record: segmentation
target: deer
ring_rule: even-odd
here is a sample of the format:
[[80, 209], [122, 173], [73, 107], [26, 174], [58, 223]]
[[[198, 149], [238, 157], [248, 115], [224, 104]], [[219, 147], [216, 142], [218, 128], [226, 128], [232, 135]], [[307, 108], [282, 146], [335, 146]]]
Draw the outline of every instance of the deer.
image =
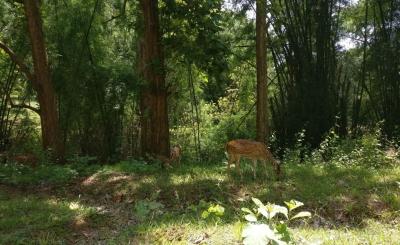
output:
[[181, 145], [176, 145], [172, 147], [170, 153], [170, 162], [177, 162], [177, 165], [180, 165], [181, 158], [182, 154], [182, 150], [180, 146]]
[[170, 154], [169, 158], [165, 156], [161, 155], [157, 155], [156, 154], [155, 159], [161, 162], [162, 166], [168, 168], [172, 168], [172, 164], [175, 162], [178, 164], [176, 165], [180, 165], [180, 163], [182, 152], [181, 147], [178, 145], [174, 145], [170, 150]]
[[230, 164], [235, 163], [238, 173], [242, 179], [242, 175], [240, 171], [240, 158], [242, 157], [253, 160], [253, 172], [254, 180], [256, 177], [256, 172], [255, 172], [257, 164], [257, 160], [260, 160], [264, 162], [264, 167], [266, 170], [266, 162], [270, 161], [275, 170], [278, 179], [280, 175], [280, 167], [279, 162], [275, 160], [265, 144], [257, 141], [242, 139], [238, 139], [236, 140], [232, 140], [226, 143], [226, 151], [228, 155], [228, 171], [230, 171]]
[[30, 153], [26, 153], [26, 154], [15, 155], [10, 157], [9, 159], [10, 161], [11, 162], [24, 165], [29, 166], [33, 168], [37, 167], [39, 160], [35, 155]]

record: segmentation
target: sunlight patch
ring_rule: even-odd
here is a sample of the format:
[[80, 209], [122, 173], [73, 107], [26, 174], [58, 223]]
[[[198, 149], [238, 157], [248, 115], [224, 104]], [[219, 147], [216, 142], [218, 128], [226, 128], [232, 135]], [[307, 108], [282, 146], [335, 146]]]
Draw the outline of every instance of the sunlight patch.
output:
[[48, 199], [47, 202], [48, 204], [53, 205], [58, 205], [59, 204], [57, 200], [55, 199]]
[[75, 210], [82, 209], [81, 205], [77, 202], [72, 202], [69, 204], [69, 208], [72, 210]]
[[121, 181], [126, 180], [126, 181], [133, 180], [132, 176], [126, 175], [115, 173], [110, 176], [106, 182], [108, 183], [112, 183]]
[[83, 186], [89, 186], [94, 184], [97, 183], [97, 178], [98, 180], [99, 173], [96, 173], [91, 176], [85, 179], [82, 183]]

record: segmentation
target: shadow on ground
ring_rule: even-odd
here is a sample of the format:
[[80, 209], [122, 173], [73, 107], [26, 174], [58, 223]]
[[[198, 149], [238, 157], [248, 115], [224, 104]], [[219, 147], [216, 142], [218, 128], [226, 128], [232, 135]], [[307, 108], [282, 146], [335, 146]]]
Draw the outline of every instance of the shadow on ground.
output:
[[[362, 228], [365, 220], [373, 218], [381, 220], [398, 218], [400, 207], [400, 190], [396, 181], [400, 181], [399, 168], [372, 169], [352, 166], [342, 167], [315, 165], [300, 165], [284, 166], [284, 176], [277, 182], [271, 168], [266, 173], [263, 168], [257, 169], [258, 177], [254, 181], [250, 168], [245, 168], [242, 180], [236, 172], [228, 173], [225, 165], [187, 165], [177, 169], [162, 170], [151, 167], [136, 167], [125, 164], [102, 168], [90, 175], [62, 188], [55, 188], [39, 197], [39, 193], [24, 199], [23, 195], [30, 190], [24, 190], [14, 197], [3, 198], [0, 213], [11, 214], [5, 219], [1, 218], [0, 230], [13, 233], [9, 236], [39, 240], [43, 236], [54, 236], [54, 239], [72, 239], [74, 243], [78, 241], [94, 241], [101, 238], [108, 240], [113, 237], [114, 241], [129, 240], [133, 237], [142, 235], [161, 227], [165, 232], [156, 236], [170, 235], [175, 239], [187, 225], [214, 226], [215, 220], [201, 218], [201, 213], [211, 204], [219, 204], [225, 207], [225, 214], [218, 222], [226, 224], [232, 224], [242, 217], [241, 207], [252, 207], [251, 197], [256, 197], [265, 203], [269, 202], [283, 205], [284, 201], [294, 199], [304, 202], [304, 209], [312, 212], [314, 217], [307, 222], [314, 228], [336, 228], [345, 227]], [[162, 207], [156, 212], [141, 220], [136, 216], [135, 206], [140, 200], [161, 203]], [[43, 217], [28, 218], [38, 224], [34, 227], [17, 225], [23, 222], [23, 217], [29, 216], [31, 212], [43, 214]], [[84, 211], [71, 208], [72, 202], [91, 209]], [[28, 203], [25, 210], [23, 204]], [[62, 227], [68, 227], [66, 232]], [[68, 232], [77, 236], [71, 236]]]

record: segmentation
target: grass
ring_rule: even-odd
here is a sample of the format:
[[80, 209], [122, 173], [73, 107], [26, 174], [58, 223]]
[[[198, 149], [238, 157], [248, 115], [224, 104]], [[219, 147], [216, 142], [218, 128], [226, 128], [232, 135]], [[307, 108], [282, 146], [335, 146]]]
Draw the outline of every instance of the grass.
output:
[[0, 244], [28, 244], [34, 241], [38, 243], [46, 243], [51, 240], [54, 243], [62, 243], [71, 235], [65, 227], [72, 227], [80, 222], [85, 219], [92, 218], [97, 215], [94, 209], [89, 207], [81, 206], [76, 203], [61, 200], [57, 198], [48, 196], [44, 197], [33, 195], [24, 195], [21, 193], [10, 192], [3, 187], [0, 192], [0, 230], [2, 235], [0, 235]]
[[364, 220], [364, 224], [362, 228], [350, 227], [339, 227], [335, 229], [325, 229], [319, 228], [315, 229], [307, 228], [296, 228], [295, 231], [296, 235], [305, 239], [309, 241], [319, 241], [323, 243], [328, 245], [332, 244], [399, 244], [400, 238], [400, 225], [395, 223], [394, 224], [388, 223], [383, 223], [376, 220], [370, 219], [372, 220]]
[[[400, 168], [399, 164], [376, 168], [367, 168], [355, 165], [289, 164], [284, 165], [284, 176], [280, 181], [276, 181], [271, 167], [266, 174], [262, 168], [257, 170], [258, 178], [254, 180], [248, 163], [244, 169], [243, 180], [234, 172], [228, 173], [224, 163], [201, 165], [184, 164], [180, 167], [168, 170], [162, 170], [153, 165], [146, 165], [141, 162], [122, 162], [114, 165], [96, 166], [87, 166], [79, 164], [48, 168], [42, 167], [30, 171], [23, 167], [13, 168], [9, 166], [0, 168], [0, 244], [27, 244], [32, 243], [43, 244], [76, 243], [139, 244], [143, 243], [180, 244], [206, 242], [210, 244], [240, 244], [240, 237], [237, 231], [238, 221], [243, 221], [243, 214], [239, 209], [252, 206], [250, 197], [257, 197], [264, 202], [271, 202], [282, 205], [284, 201], [295, 199], [305, 203], [304, 210], [312, 211], [313, 217], [305, 222], [294, 223], [292, 227], [296, 240], [320, 241], [326, 244], [396, 244], [400, 239]], [[218, 204], [226, 208], [223, 216], [204, 219], [200, 215], [212, 204]]]

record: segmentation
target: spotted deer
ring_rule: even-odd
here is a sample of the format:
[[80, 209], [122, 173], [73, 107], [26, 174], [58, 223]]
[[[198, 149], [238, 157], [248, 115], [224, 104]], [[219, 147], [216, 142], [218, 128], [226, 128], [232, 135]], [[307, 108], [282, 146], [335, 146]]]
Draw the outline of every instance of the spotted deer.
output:
[[256, 179], [256, 172], [255, 172], [257, 164], [257, 160], [260, 160], [264, 162], [264, 167], [266, 170], [266, 162], [269, 161], [275, 169], [276, 174], [279, 179], [280, 173], [280, 169], [279, 162], [275, 160], [265, 144], [260, 142], [250, 140], [242, 139], [238, 139], [236, 140], [232, 140], [226, 143], [226, 151], [228, 155], [228, 170], [230, 170], [230, 165], [234, 163], [239, 174], [242, 177], [240, 170], [240, 161], [241, 157], [253, 160], [253, 174]]
[[179, 165], [180, 165], [181, 158], [182, 154], [182, 150], [180, 146], [178, 145], [176, 145], [172, 147], [170, 153], [170, 162], [176, 162], [178, 166]]

